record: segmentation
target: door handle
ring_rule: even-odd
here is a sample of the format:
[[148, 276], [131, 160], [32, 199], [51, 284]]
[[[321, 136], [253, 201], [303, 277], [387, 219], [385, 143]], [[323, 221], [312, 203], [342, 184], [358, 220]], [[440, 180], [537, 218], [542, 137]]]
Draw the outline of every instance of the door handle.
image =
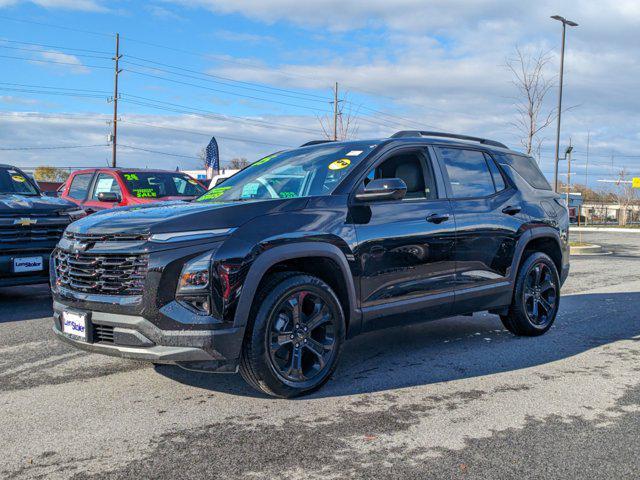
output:
[[508, 215], [514, 215], [520, 212], [521, 212], [522, 208], [518, 206], [508, 206], [504, 208], [503, 207], [502, 212]]
[[428, 216], [427, 216], [426, 220], [429, 222], [437, 224], [441, 223], [448, 220], [451, 217], [447, 214], [435, 214], [435, 213]]

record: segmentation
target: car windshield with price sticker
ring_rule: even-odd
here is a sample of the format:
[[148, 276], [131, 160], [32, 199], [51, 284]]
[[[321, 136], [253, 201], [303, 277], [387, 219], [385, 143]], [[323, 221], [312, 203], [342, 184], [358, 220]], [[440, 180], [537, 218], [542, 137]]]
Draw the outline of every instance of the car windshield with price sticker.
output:
[[333, 143], [330, 142], [276, 153], [262, 158], [213, 188], [196, 200], [196, 202], [262, 200], [329, 195], [342, 179], [364, 158], [378, 145], [373, 142], [361, 142]]

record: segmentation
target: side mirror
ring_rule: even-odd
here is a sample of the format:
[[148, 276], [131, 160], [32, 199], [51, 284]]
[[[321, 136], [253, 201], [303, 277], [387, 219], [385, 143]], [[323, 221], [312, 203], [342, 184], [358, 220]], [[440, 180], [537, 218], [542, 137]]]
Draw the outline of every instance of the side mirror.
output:
[[375, 179], [369, 182], [365, 187], [363, 191], [357, 193], [355, 197], [357, 201], [373, 201], [396, 200], [401, 200], [406, 195], [407, 187], [404, 181], [399, 178], [388, 178], [386, 179]]
[[102, 202], [115, 203], [120, 203], [121, 199], [120, 195], [114, 192], [100, 192], [97, 196], [98, 201]]

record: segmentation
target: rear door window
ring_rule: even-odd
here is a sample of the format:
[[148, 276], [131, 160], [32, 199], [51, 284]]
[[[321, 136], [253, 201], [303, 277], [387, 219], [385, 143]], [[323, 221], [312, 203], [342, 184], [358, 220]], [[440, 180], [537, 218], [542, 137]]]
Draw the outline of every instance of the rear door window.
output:
[[74, 176], [71, 182], [69, 189], [68, 196], [74, 199], [79, 200], [85, 200], [87, 197], [89, 187], [93, 174], [89, 173], [85, 174], [78, 174]]
[[506, 185], [504, 179], [500, 170], [491, 156], [485, 154], [486, 160], [490, 170], [494, 183], [496, 192], [499, 192], [505, 189]]
[[493, 179], [483, 153], [476, 150], [469, 150], [460, 148], [436, 147], [445, 165], [449, 178], [454, 198], [469, 198], [484, 197], [492, 195], [496, 192]]

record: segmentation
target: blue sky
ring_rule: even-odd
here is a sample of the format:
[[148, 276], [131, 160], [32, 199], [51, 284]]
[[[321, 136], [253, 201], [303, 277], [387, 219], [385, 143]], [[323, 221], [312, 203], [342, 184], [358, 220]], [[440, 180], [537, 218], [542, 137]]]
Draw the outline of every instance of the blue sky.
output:
[[[120, 77], [120, 161], [125, 165], [193, 168], [199, 164], [198, 153], [212, 134], [219, 137], [223, 162], [235, 157], [255, 158], [286, 146], [322, 137], [321, 118], [329, 112], [332, 82], [339, 81], [358, 128], [349, 134], [356, 139], [386, 136], [403, 129], [420, 127], [489, 136], [519, 149], [521, 136], [515, 127], [514, 89], [504, 64], [517, 45], [528, 51], [547, 51], [551, 57], [547, 73], [551, 79], [557, 72], [560, 25], [548, 17], [558, 12], [581, 23], [569, 32], [566, 65], [566, 106], [574, 107], [564, 114], [562, 145], [574, 143], [577, 181], [585, 181], [587, 140], [589, 134], [590, 181], [615, 178], [624, 166], [631, 175], [640, 175], [640, 102], [636, 93], [640, 75], [640, 50], [636, 33], [640, 23], [639, 2], [549, 2], [409, 0], [359, 2], [324, 0], [302, 3], [292, 0], [167, 0], [147, 2], [86, 0], [0, 0], [0, 150], [0, 161], [28, 167], [43, 164], [81, 166], [105, 164], [110, 154], [106, 142], [111, 105], [106, 102], [113, 89], [112, 56], [115, 32], [121, 33], [122, 73]], [[555, 131], [551, 126], [542, 132], [541, 169], [551, 173]], [[5, 150], [11, 148], [104, 145], [58, 150]], [[554, 108], [556, 90], [550, 91], [544, 109]]]

